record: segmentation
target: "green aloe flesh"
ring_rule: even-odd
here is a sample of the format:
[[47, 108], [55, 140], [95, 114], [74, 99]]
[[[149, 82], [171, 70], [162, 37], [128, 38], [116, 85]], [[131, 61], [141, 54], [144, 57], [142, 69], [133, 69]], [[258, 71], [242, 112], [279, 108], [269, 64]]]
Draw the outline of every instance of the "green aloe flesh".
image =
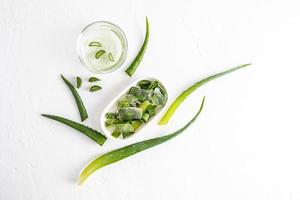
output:
[[[105, 114], [106, 118], [105, 125], [109, 128], [112, 133], [112, 136], [118, 138], [122, 136], [122, 138], [128, 137], [134, 134], [137, 129], [143, 124], [146, 124], [152, 117], [156, 115], [157, 111], [163, 107], [166, 103], [168, 98], [167, 93], [165, 89], [159, 81], [153, 80], [141, 80], [134, 86], [129, 89], [128, 92], [119, 98], [117, 104], [117, 108], [114, 112], [110, 112]], [[133, 126], [133, 131], [127, 132], [123, 129], [117, 128], [120, 124], [127, 124], [127, 123]]]
[[180, 134], [190, 126], [197, 118], [203, 109], [205, 98], [204, 96], [200, 108], [194, 117], [184, 126], [180, 129], [170, 134], [164, 136], [151, 139], [135, 143], [124, 147], [107, 153], [100, 156], [89, 164], [81, 173], [79, 179], [80, 184], [82, 184], [92, 173], [101, 168], [116, 162], [133, 155], [140, 152], [158, 145], [167, 141], [179, 135]]
[[102, 145], [105, 143], [106, 139], [106, 138], [104, 135], [97, 131], [91, 128], [79, 123], [73, 121], [59, 116], [44, 114], [42, 114], [42, 116], [59, 122], [68, 126], [82, 133], [90, 138], [96, 142], [97, 144]]
[[102, 87], [97, 85], [94, 85], [90, 87], [90, 92], [94, 92], [98, 91], [102, 89]]
[[152, 94], [151, 92], [153, 91], [146, 89], [142, 89], [138, 87], [132, 87], [129, 92], [129, 94], [133, 95], [134, 96], [140, 101], [150, 100]]
[[142, 112], [146, 112], [148, 108], [151, 104], [151, 102], [146, 100], [145, 102], [144, 100], [144, 102], [140, 104], [139, 108], [142, 109]]
[[150, 114], [145, 112], [144, 114], [143, 112], [142, 119], [144, 123], [147, 123], [148, 119], [149, 121], [150, 115]]
[[163, 125], [167, 124], [170, 119], [173, 115], [182, 102], [193, 92], [200, 87], [206, 83], [210, 81], [223, 76], [230, 73], [242, 68], [246, 67], [252, 64], [249, 63], [247, 64], [245, 64], [234, 67], [230, 69], [214, 75], [208, 77], [195, 83], [195, 84], [188, 88], [179, 95], [176, 99], [171, 105], [161, 119], [159, 123], [159, 125]]
[[109, 53], [108, 54], [108, 58], [111, 62], [115, 62], [114, 58], [111, 52]]
[[91, 77], [87, 80], [90, 82], [95, 82], [100, 81], [100, 79], [96, 77]]
[[106, 113], [105, 116], [107, 119], [113, 119], [117, 118], [117, 115], [114, 113]]
[[144, 80], [140, 81], [138, 85], [141, 89], [145, 89], [149, 88], [150, 84], [151, 86], [151, 81], [147, 80]]
[[135, 132], [138, 128], [139, 128], [142, 123], [142, 121], [140, 120], [134, 120], [133, 122], [132, 120], [132, 125], [134, 129]]
[[127, 68], [125, 72], [131, 77], [134, 73], [138, 67], [141, 61], [142, 60], [146, 50], [148, 44], [150, 31], [149, 26], [148, 18], [146, 16], [146, 33], [144, 41], [142, 46], [140, 50], [135, 58], [128, 68]]
[[77, 76], [76, 79], [76, 87], [79, 89], [81, 87], [82, 83], [82, 79], [81, 78]]
[[92, 47], [102, 47], [102, 44], [100, 42], [94, 41], [88, 44], [90, 45], [87, 46]]
[[97, 59], [98, 59], [104, 54], [105, 54], [106, 51], [104, 50], [100, 50], [96, 52], [95, 57]]
[[141, 119], [142, 117], [142, 111], [143, 113], [142, 109], [138, 108], [130, 107], [126, 107], [128, 108], [119, 108], [118, 111], [118, 118], [121, 120], [126, 120], [130, 121], [128, 120]]
[[75, 100], [80, 114], [81, 120], [82, 122], [86, 119], [88, 118], [88, 114], [85, 107], [83, 102], [81, 98], [73, 85], [62, 75], [61, 76], [62, 78], [65, 83], [68, 87], [72, 93]]

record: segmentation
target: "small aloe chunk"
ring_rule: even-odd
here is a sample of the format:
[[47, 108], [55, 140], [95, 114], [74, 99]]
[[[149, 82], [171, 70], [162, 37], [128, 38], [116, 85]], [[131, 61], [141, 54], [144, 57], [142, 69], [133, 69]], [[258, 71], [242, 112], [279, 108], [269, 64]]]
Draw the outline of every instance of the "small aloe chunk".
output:
[[150, 100], [151, 98], [151, 90], [142, 89], [137, 87], [132, 87], [129, 92], [129, 94], [133, 95], [134, 96], [140, 101]]
[[127, 108], [120, 108], [118, 109], [118, 113], [119, 119], [124, 120], [128, 120], [141, 119], [142, 117], [142, 111], [143, 113], [142, 109], [133, 107], [129, 107]]
[[150, 116], [149, 114], [145, 112], [144, 114], [143, 112], [142, 119], [145, 124], [148, 120], [149, 120]]
[[132, 106], [136, 106], [136, 105], [138, 101], [138, 99], [134, 96], [130, 94], [125, 94], [127, 95], [123, 95], [118, 101], [119, 105], [127, 103], [131, 105]]
[[151, 106], [151, 103], [150, 102], [146, 100], [145, 102], [144, 100], [144, 102], [140, 104], [139, 108], [141, 108], [144, 113], [147, 109], [150, 104]]
[[131, 106], [129, 102], [123, 102], [119, 104], [118, 108], [126, 108]]
[[115, 136], [118, 137], [121, 133], [123, 137], [123, 138], [132, 134], [133, 132], [134, 134], [134, 128], [131, 124], [127, 123], [123, 124], [117, 124], [115, 125], [115, 129], [112, 135], [115, 137]]
[[108, 127], [112, 126], [121, 122], [121, 120], [117, 119], [107, 119], [105, 122], [105, 126]]
[[165, 105], [166, 101], [166, 99], [161, 93], [157, 93], [153, 95], [152, 100], [152, 104], [157, 105], [161, 105], [161, 106]]
[[147, 109], [147, 113], [148, 112], [150, 116], [154, 116], [156, 113], [156, 107], [158, 106], [154, 105], [149, 105]]
[[117, 118], [117, 115], [114, 113], [106, 113], [105, 116], [107, 119], [113, 119]]
[[133, 122], [132, 120], [132, 125], [135, 131], [139, 128], [142, 123], [142, 121], [140, 120], [134, 120]]
[[118, 138], [121, 134], [122, 133], [116, 130], [114, 130], [112, 134], [113, 137]]
[[137, 85], [142, 89], [148, 89], [151, 84], [151, 81], [147, 80], [143, 80], [139, 81]]

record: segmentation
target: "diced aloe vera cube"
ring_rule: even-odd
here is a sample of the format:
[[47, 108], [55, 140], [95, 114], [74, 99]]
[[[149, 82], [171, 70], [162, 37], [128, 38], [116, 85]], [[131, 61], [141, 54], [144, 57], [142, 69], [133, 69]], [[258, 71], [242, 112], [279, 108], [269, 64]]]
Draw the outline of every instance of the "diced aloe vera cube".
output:
[[154, 116], [156, 114], [156, 110], [155, 110], [157, 106], [155, 105], [150, 105], [147, 107], [147, 111], [150, 116]]
[[117, 124], [115, 125], [115, 129], [112, 135], [115, 137], [114, 135], [117, 135], [117, 138], [121, 133], [124, 139], [124, 134], [126, 137], [134, 133], [134, 128], [131, 124], [127, 123], [123, 124]]
[[115, 130], [112, 134], [113, 137], [118, 138], [121, 134], [122, 133]]
[[119, 105], [124, 104], [129, 104], [131, 106], [136, 106], [136, 104], [138, 100], [136, 97], [130, 94], [125, 94], [127, 95], [123, 95], [118, 101]]
[[157, 105], [163, 105], [161, 106], [165, 105], [166, 101], [166, 99], [161, 93], [157, 93], [153, 95], [152, 100], [152, 104]]
[[119, 119], [107, 119], [105, 122], [105, 126], [107, 127], [111, 126], [115, 124], [117, 124], [121, 122]]
[[141, 89], [137, 87], [132, 87], [129, 92], [129, 94], [133, 95], [134, 96], [140, 101], [150, 100], [151, 98], [151, 96], [152, 92], [150, 90], [142, 89]]
[[115, 128], [117, 128], [115, 129], [122, 133], [125, 133], [134, 132], [134, 129], [132, 125], [128, 123], [124, 123], [126, 124], [116, 124]]
[[158, 87], [159, 82], [158, 81], [154, 81], [149, 85], [148, 89], [151, 90], [155, 88], [157, 85]]
[[142, 124], [141, 120], [134, 120], [133, 122], [132, 120], [132, 125], [135, 131], [136, 130], [140, 127], [141, 123]]
[[128, 102], [121, 102], [123, 103], [119, 103], [119, 108], [123, 108], [130, 107], [130, 103]]
[[122, 135], [123, 139], [128, 137], [132, 135], [133, 134], [135, 133], [122, 133]]
[[142, 119], [145, 124], [148, 120], [149, 120], [150, 116], [146, 111], [145, 113], [143, 113]]
[[147, 80], [142, 80], [138, 82], [138, 86], [142, 89], [148, 89], [149, 85], [150, 87], [151, 81]]
[[150, 102], [146, 100], [147, 101], [142, 102], [139, 107], [140, 108], [141, 108], [144, 113], [147, 109], [150, 104], [151, 106], [151, 103]]
[[129, 107], [127, 108], [120, 108], [118, 109], [118, 113], [119, 119], [124, 120], [128, 120], [141, 119], [142, 117], [142, 111], [143, 113], [142, 109], [133, 107]]

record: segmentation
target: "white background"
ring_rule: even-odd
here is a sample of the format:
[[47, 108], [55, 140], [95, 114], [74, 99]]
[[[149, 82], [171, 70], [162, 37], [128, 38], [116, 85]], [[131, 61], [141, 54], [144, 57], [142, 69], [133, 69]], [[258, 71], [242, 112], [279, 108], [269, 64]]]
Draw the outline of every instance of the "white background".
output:
[[[97, 200], [101, 199], [118, 200], [200, 199], [211, 200], [259, 200], [300, 199], [300, 171], [299, 84], [300, 14], [298, 1], [268, 0], [153, 1], [129, 0], [0, 0], [0, 200], [53, 200], [78, 199]], [[157, 126], [158, 117], [138, 135], [126, 143], [130, 143], [172, 132], [187, 122], [195, 113], [204, 94], [207, 99], [204, 111], [192, 127], [174, 140], [104, 168], [91, 176], [83, 186], [78, 186], [78, 175], [85, 165], [98, 155], [126, 144], [121, 142], [109, 141], [102, 147], [72, 129], [40, 116], [41, 113], [55, 114], [79, 121], [79, 115], [73, 98], [59, 76], [60, 72], [70, 79], [78, 75], [86, 79], [93, 74], [87, 71], [78, 60], [76, 50], [76, 39], [83, 27], [96, 20], [107, 20], [120, 25], [128, 37], [129, 53], [126, 64], [130, 63], [143, 41], [146, 14], [149, 18], [151, 30], [149, 46], [140, 67], [132, 79], [124, 74], [125, 66], [110, 74], [101, 75], [103, 90], [97, 93], [89, 93], [86, 81], [80, 91], [90, 116], [85, 124], [100, 129], [99, 117], [103, 109], [124, 87], [135, 79], [143, 76], [156, 77], [166, 85], [170, 96], [169, 104], [183, 90], [195, 82], [209, 75], [240, 64], [252, 62], [252, 66], [211, 82], [195, 92], [183, 103], [167, 126]]]

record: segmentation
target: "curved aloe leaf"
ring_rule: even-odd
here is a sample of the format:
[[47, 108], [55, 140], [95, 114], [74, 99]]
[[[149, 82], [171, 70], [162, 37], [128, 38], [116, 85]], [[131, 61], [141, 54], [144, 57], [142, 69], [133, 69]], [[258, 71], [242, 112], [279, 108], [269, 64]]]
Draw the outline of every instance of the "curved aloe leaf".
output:
[[214, 75], [208, 77], [196, 83], [181, 93], [171, 105], [168, 109], [164, 115], [161, 119], [159, 123], [159, 125], [163, 125], [167, 124], [170, 119], [173, 115], [182, 102], [193, 92], [201, 86], [210, 81], [225, 75], [237, 70], [245, 67], [251, 65], [250, 63], [242, 65], [230, 69]]
[[175, 137], [180, 134], [185, 130], [194, 122], [201, 112], [203, 108], [205, 99], [205, 97], [204, 97], [201, 104], [200, 108], [196, 114], [185, 126], [178, 130], [170, 134], [164, 136], [151, 139], [135, 143], [130, 145], [110, 152], [102, 155], [93, 161], [84, 169], [80, 175], [79, 180], [81, 185], [93, 172], [105, 166], [113, 163], [133, 155], [140, 152], [158, 145], [167, 141]]
[[144, 41], [142, 46], [139, 52], [131, 64], [126, 70], [125, 72], [131, 77], [133, 75], [140, 63], [143, 58], [146, 49], [148, 44], [149, 36], [150, 31], [149, 26], [148, 18], [146, 16], [146, 33]]
[[62, 74], [61, 76], [62, 78], [65, 83], [71, 91], [74, 97], [80, 114], [81, 120], [82, 122], [89, 117], [88, 116], [86, 109], [82, 100], [75, 88]]
[[106, 137], [99, 132], [91, 128], [68, 119], [54, 115], [42, 114], [42, 116], [59, 122], [64, 124], [84, 134], [93, 140], [100, 145], [102, 145], [105, 143], [106, 139]]

